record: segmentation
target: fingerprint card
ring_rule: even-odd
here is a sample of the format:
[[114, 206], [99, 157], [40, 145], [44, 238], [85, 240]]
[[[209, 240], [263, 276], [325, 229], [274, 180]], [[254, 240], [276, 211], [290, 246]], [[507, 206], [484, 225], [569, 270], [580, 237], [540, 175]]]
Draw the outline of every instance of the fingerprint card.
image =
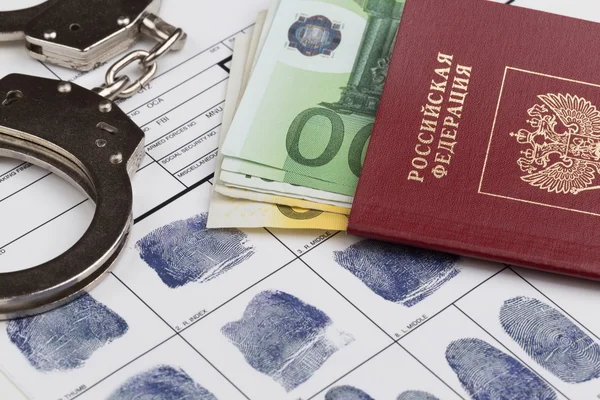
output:
[[554, 302], [572, 317], [578, 321], [597, 336], [600, 336], [600, 319], [597, 311], [600, 310], [599, 282], [591, 281], [528, 269], [514, 268], [514, 271], [533, 285], [542, 293]]
[[211, 191], [211, 185], [206, 183], [135, 225], [133, 229], [130, 247], [116, 269], [115, 274], [134, 291], [156, 312], [179, 332], [245, 289], [291, 261], [295, 256], [264, 229], [249, 230], [227, 229], [206, 229], [207, 213]]
[[155, 349], [137, 359], [91, 389], [82, 396], [82, 400], [103, 399], [112, 400], [153, 399], [228, 400], [246, 399], [246, 398], [180, 337], [175, 336], [160, 345]]
[[549, 299], [518, 276], [512, 270], [507, 269], [460, 300], [457, 305], [484, 329], [500, 341], [512, 352], [567, 396], [588, 396], [592, 398], [600, 395], [600, 347], [598, 338], [583, 327]]
[[414, 329], [469, 290], [486, 280], [501, 269], [502, 265], [484, 262], [407, 246], [388, 243], [343, 234], [327, 241], [301, 258], [317, 270], [325, 279], [371, 318], [389, 334], [398, 339]]
[[31, 399], [70, 399], [110, 373], [118, 366], [123, 366], [141, 354], [149, 350], [173, 334], [172, 330], [116, 279], [109, 274], [103, 283], [89, 293], [58, 309], [36, 316], [0, 323], [0, 351], [4, 365], [11, 368], [3, 370]]
[[297, 260], [244, 293], [182, 333], [191, 344], [250, 398], [265, 399], [307, 399], [331, 383], [334, 377], [343, 375], [392, 343], [392, 339], [380, 330], [300, 261]]
[[476, 324], [456, 307], [449, 307], [418, 330], [398, 341], [404, 348], [418, 359], [435, 374], [449, 385], [460, 395], [465, 398], [482, 399], [542, 399], [546, 400], [567, 399], [564, 395], [547, 380], [529, 367], [525, 361], [517, 356]]
[[429, 372], [418, 362], [397, 344], [393, 344], [360, 366], [319, 393], [315, 398], [319, 400], [368, 400], [383, 399], [406, 400], [444, 400], [459, 399], [461, 398], [444, 383]]

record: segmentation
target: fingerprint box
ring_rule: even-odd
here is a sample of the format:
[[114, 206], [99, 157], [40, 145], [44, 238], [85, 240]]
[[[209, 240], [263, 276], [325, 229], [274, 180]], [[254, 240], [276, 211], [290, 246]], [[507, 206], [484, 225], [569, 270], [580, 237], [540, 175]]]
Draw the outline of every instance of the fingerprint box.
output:
[[600, 278], [600, 133], [600, 85], [598, 64], [600, 24], [482, 0], [407, 0], [374, 129], [349, 221], [349, 233], [506, 263], [594, 279]]

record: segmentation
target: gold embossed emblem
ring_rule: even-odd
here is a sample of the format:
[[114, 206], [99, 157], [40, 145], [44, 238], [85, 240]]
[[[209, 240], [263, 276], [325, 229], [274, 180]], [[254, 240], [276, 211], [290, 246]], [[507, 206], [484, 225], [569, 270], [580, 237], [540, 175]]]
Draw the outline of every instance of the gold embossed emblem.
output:
[[533, 130], [522, 129], [515, 133], [510, 133], [519, 143], [529, 147], [521, 152], [522, 156], [516, 162], [525, 174], [520, 179], [532, 186], [551, 193], [576, 195], [582, 191], [600, 189], [600, 183], [596, 179], [600, 172], [600, 111], [589, 101], [576, 95], [566, 94], [548, 94], [536, 96], [543, 102], [536, 104], [527, 111], [531, 119], [526, 120]]

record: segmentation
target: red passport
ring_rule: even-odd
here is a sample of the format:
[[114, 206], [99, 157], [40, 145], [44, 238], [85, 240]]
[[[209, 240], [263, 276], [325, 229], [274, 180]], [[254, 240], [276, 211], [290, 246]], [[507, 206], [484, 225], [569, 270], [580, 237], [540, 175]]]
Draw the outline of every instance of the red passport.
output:
[[376, 121], [350, 216], [348, 233], [472, 257], [600, 280], [600, 24], [482, 0], [407, 0]]

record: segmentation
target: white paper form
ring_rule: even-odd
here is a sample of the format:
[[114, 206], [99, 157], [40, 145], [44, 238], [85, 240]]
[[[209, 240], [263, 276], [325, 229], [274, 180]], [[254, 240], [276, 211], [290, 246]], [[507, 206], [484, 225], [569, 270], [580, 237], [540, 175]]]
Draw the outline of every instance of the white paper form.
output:
[[[340, 233], [316, 231], [247, 230], [205, 231], [212, 163], [227, 80], [233, 36], [249, 32], [257, 11], [268, 6], [267, 1], [222, 1], [217, 3], [164, 0], [161, 14], [168, 21], [183, 27], [190, 37], [185, 50], [162, 58], [158, 78], [120, 106], [146, 131], [147, 155], [135, 181], [135, 218], [129, 245], [114, 271], [94, 291], [67, 306], [41, 316], [0, 324], [0, 367], [30, 399], [130, 399], [134, 398], [253, 399], [385, 400], [506, 398], [509, 388], [512, 399], [591, 399], [600, 398], [600, 285], [592, 282], [375, 242]], [[32, 265], [63, 252], [83, 233], [93, 214], [93, 205], [65, 183], [35, 167], [3, 159], [0, 163], [0, 217], [12, 227], [0, 230], [0, 271]], [[70, 80], [90, 88], [100, 83], [105, 67], [85, 75], [32, 61], [18, 45], [1, 46], [0, 76], [14, 71]], [[595, 9], [585, 1], [563, 3], [563, 13], [589, 19]], [[516, 0], [513, 4], [562, 12], [556, 1]], [[5, 389], [0, 382], [0, 398], [20, 399]]]

